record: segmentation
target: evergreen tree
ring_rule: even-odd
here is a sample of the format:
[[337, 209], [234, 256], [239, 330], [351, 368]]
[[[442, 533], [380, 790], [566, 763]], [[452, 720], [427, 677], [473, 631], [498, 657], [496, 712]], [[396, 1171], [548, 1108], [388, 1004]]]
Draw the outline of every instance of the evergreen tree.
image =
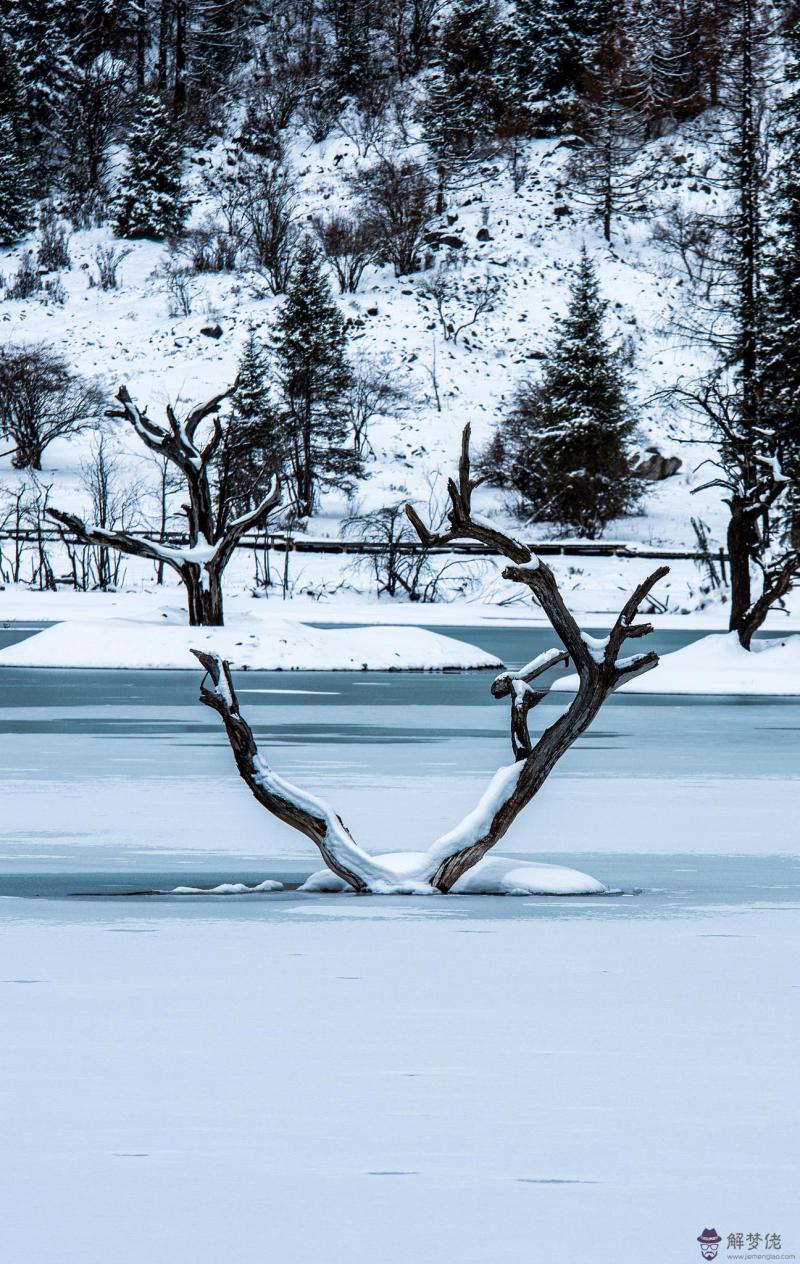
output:
[[626, 98], [627, 103], [642, 120], [647, 139], [660, 135], [669, 125], [698, 113], [702, 107], [702, 101], [693, 86], [691, 58], [696, 33], [689, 28], [685, 4], [676, 4], [671, 0], [629, 0], [629, 9], [624, 19], [630, 45]]
[[576, 183], [578, 196], [588, 200], [601, 219], [605, 238], [611, 242], [613, 219], [620, 214], [633, 214], [647, 209], [641, 202], [649, 175], [633, 164], [645, 136], [644, 121], [627, 100], [627, 72], [631, 61], [631, 51], [626, 28], [617, 10], [610, 9], [599, 32], [593, 64], [583, 77], [581, 98], [573, 108], [575, 130], [582, 143], [570, 167], [570, 173]]
[[15, 0], [4, 20], [4, 26], [13, 48], [25, 94], [25, 105], [27, 128], [27, 145], [35, 154], [40, 185], [44, 186], [56, 154], [61, 110], [73, 64], [73, 54], [68, 35], [70, 16], [69, 0]]
[[602, 0], [516, 0], [509, 14], [504, 57], [507, 89], [529, 115], [533, 131], [558, 131], [568, 118], [592, 59], [598, 30], [602, 22]]
[[455, 170], [485, 153], [486, 141], [495, 136], [504, 111], [501, 52], [503, 45], [503, 31], [496, 0], [456, 0], [442, 28], [439, 45], [439, 67], [422, 108], [421, 117], [424, 134], [435, 155], [439, 180], [438, 212], [443, 209], [444, 189]]
[[25, 106], [18, 68], [9, 42], [0, 31], [0, 246], [11, 245], [26, 233], [31, 226], [33, 182], [28, 146], [24, 143], [25, 129]]
[[346, 356], [346, 336], [343, 319], [334, 300], [317, 250], [307, 237], [299, 247], [286, 298], [273, 330], [277, 375], [280, 391], [279, 417], [282, 439], [297, 508], [302, 517], [312, 514], [319, 484], [356, 471], [359, 464], [353, 451], [342, 448], [348, 434], [345, 396], [353, 378]]
[[116, 233], [120, 236], [131, 238], [149, 237], [157, 240], [180, 235], [187, 212], [181, 181], [182, 153], [181, 147], [163, 104], [153, 95], [143, 94], [140, 98], [132, 130], [128, 139], [129, 151], [128, 165], [117, 199]]
[[375, 62], [374, 51], [377, 34], [372, 26], [373, 5], [366, 0], [329, 0], [323, 10], [331, 26], [331, 43], [328, 52], [327, 73], [331, 84], [331, 88], [340, 104], [348, 97], [361, 97], [371, 76], [379, 74], [379, 69]]
[[252, 327], [245, 341], [239, 362], [236, 389], [216, 464], [216, 494], [218, 529], [222, 531], [230, 517], [239, 515], [255, 507], [266, 495], [272, 475], [278, 473], [281, 465], [281, 452], [276, 411], [270, 395], [268, 353]]
[[626, 384], [618, 359], [606, 340], [603, 327], [607, 304], [601, 298], [592, 262], [584, 248], [571, 287], [567, 315], [558, 321], [539, 381], [522, 384], [511, 411], [503, 422], [485, 464], [492, 480], [511, 487], [520, 494], [524, 511], [539, 520], [558, 522], [594, 539], [609, 520], [631, 509], [637, 498], [637, 482], [631, 474], [625, 446], [634, 424], [626, 403]]

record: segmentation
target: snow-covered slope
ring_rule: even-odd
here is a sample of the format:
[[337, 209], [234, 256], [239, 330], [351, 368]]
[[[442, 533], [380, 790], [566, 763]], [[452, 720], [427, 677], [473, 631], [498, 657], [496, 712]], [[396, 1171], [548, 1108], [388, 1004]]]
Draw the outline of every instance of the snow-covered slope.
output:
[[[464, 286], [488, 274], [500, 285], [496, 308], [463, 334], [456, 345], [443, 342], [430, 301], [419, 298], [426, 273], [395, 279], [390, 267], [367, 269], [359, 293], [341, 299], [343, 314], [360, 323], [353, 331], [351, 351], [389, 357], [417, 403], [412, 411], [375, 429], [376, 459], [363, 495], [375, 504], [401, 492], [419, 495], [452, 454], [454, 438], [466, 420], [472, 420], [478, 444], [485, 440], [519, 379], [535, 368], [554, 315], [564, 310], [567, 273], [583, 243], [589, 247], [610, 305], [609, 331], [628, 341], [636, 359], [637, 394], [644, 399], [692, 363], [686, 352], [677, 350], [663, 325], [676, 285], [664, 278], [664, 255], [652, 244], [653, 219], [619, 226], [610, 249], [580, 205], [567, 214], [555, 214], [570, 205], [561, 183], [568, 152], [550, 140], [530, 143], [528, 178], [517, 194], [501, 163], [489, 167], [480, 183], [453, 195], [448, 211], [449, 233], [463, 242], [462, 248], [439, 247], [436, 260], [451, 263]], [[46, 305], [40, 298], [2, 303], [3, 340], [52, 342], [79, 370], [99, 377], [110, 392], [122, 380], [155, 410], [167, 400], [194, 401], [232, 379], [245, 331], [251, 324], [266, 334], [279, 299], [265, 297], [246, 274], [207, 274], [195, 277], [191, 316], [171, 318], [164, 283], [153, 275], [166, 256], [166, 248], [151, 242], [114, 243], [130, 251], [120, 266], [121, 289], [109, 292], [88, 285], [96, 247], [114, 242], [109, 229], [75, 233], [71, 244], [73, 267], [60, 275], [68, 296], [65, 306]], [[304, 215], [331, 209], [347, 197], [343, 175], [364, 164], [344, 137], [333, 135], [317, 146], [297, 139], [293, 153]], [[675, 501], [685, 503], [686, 475], [649, 497], [650, 527], [630, 523], [632, 535], [672, 540], [679, 531]], [[47, 470], [64, 478], [86, 442], [52, 449]], [[642, 409], [642, 440], [667, 441], [665, 424], [657, 408]], [[30, 240], [0, 254], [0, 269], [9, 275]], [[435, 342], [442, 412], [436, 411], [429, 378]], [[224, 334], [218, 342], [198, 332], [211, 320], [220, 322]], [[684, 190], [685, 179], [664, 195], [665, 204]], [[490, 240], [477, 240], [480, 229], [486, 229]], [[207, 209], [198, 201], [197, 218]]]
[[[653, 444], [683, 459], [681, 472], [661, 484], [645, 483], [641, 509], [635, 516], [609, 524], [605, 538], [654, 546], [694, 547], [691, 515], [705, 519], [717, 543], [723, 539], [725, 515], [716, 490], [690, 495], [708, 475], [699, 465], [713, 454], [699, 430], [670, 416], [656, 392], [698, 369], [695, 355], [672, 332], [668, 316], [682, 305], [684, 289], [652, 235], [658, 219], [676, 201], [712, 209], [718, 194], [696, 174], [709, 160], [696, 124], [693, 135], [663, 141], [665, 179], [652, 196], [652, 215], [632, 221], [618, 221], [610, 248], [584, 206], [570, 202], [563, 181], [569, 151], [554, 140], [529, 142], [527, 178], [517, 193], [501, 161], [487, 166], [479, 182], [453, 194], [444, 223], [461, 247], [439, 246], [434, 261], [448, 263], [464, 290], [487, 275], [498, 284], [497, 303], [455, 343], [444, 341], [433, 307], [421, 292], [430, 272], [395, 279], [390, 267], [366, 269], [359, 294], [340, 297], [342, 313], [352, 320], [350, 354], [390, 363], [411, 404], [398, 416], [378, 419], [369, 433], [374, 451], [355, 501], [364, 510], [411, 498], [427, 508], [441, 504], [445, 477], [453, 468], [461, 427], [471, 421], [476, 451], [485, 444], [520, 380], [536, 370], [555, 316], [564, 310], [570, 269], [584, 243], [589, 248], [609, 304], [608, 330], [629, 353], [640, 448]], [[114, 242], [109, 228], [75, 233], [71, 245], [73, 267], [61, 275], [68, 299], [62, 308], [40, 298], [0, 302], [3, 341], [52, 343], [81, 373], [96, 376], [110, 395], [121, 382], [156, 415], [168, 400], [187, 407], [232, 382], [245, 334], [251, 326], [266, 338], [280, 299], [265, 296], [252, 274], [204, 274], [194, 278], [191, 315], [170, 317], [168, 295], [156, 274], [167, 248], [151, 242], [114, 243], [129, 252], [120, 267], [121, 289], [106, 292], [89, 284], [96, 247]], [[299, 132], [290, 152], [299, 187], [301, 217], [339, 206], [348, 198], [346, 175], [375, 159], [359, 159], [350, 140], [335, 134], [315, 145]], [[88, 508], [81, 472], [92, 438], [85, 434], [71, 441], [58, 440], [48, 449], [40, 482], [50, 488], [50, 503], [66, 508]], [[117, 421], [108, 423], [125, 480], [138, 482], [141, 514], [155, 517], [157, 469], [137, 439]], [[305, 559], [296, 591], [311, 588], [327, 594], [343, 583], [364, 589], [371, 581], [338, 561]], [[337, 490], [326, 494], [308, 533], [335, 536], [353, 503]], [[484, 488], [476, 496], [478, 511], [511, 523], [513, 507], [503, 493]], [[701, 572], [692, 570], [669, 609], [693, 608], [700, 602]], [[238, 558], [225, 580], [231, 591], [250, 585], [253, 566]], [[0, 461], [0, 495], [29, 476], [11, 470], [8, 455]], [[152, 569], [127, 562], [126, 581], [150, 587]], [[9, 275], [29, 241], [0, 254], [0, 270]], [[217, 341], [199, 332], [210, 322], [219, 323], [223, 334]], [[532, 536], [553, 536], [552, 527], [525, 526]], [[430, 376], [435, 368], [442, 411], [437, 410]], [[195, 183], [197, 219], [208, 210]], [[204, 155], [207, 162], [223, 161], [221, 147]], [[629, 586], [623, 562], [616, 587]], [[496, 601], [500, 593], [481, 591], [482, 598]]]

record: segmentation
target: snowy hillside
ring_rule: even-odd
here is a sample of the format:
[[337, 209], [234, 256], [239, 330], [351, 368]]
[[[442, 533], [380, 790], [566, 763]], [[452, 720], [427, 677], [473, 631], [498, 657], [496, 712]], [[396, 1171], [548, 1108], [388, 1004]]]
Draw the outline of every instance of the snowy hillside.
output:
[[[234, 383], [248, 338], [270, 365], [267, 390], [278, 390], [276, 324], [298, 269], [298, 242], [338, 214], [374, 234], [375, 171], [384, 163], [423, 182], [425, 207], [410, 266], [400, 265], [382, 237], [352, 292], [338, 293], [331, 249], [322, 265], [344, 323], [347, 360], [356, 372], [385, 372], [391, 399], [374, 411], [355, 467], [332, 461], [303, 495], [295, 481], [295, 535], [339, 539], [351, 519], [413, 501], [429, 522], [440, 518], [463, 427], [472, 424], [473, 461], [486, 453], [525, 384], [542, 382], [585, 255], [604, 304], [604, 356], [625, 374], [617, 464], [586, 474], [597, 449], [571, 460], [566, 480], [630, 480], [628, 464], [656, 452], [680, 465], [663, 481], [635, 480], [641, 495], [619, 494], [614, 509], [597, 513], [603, 540], [638, 550], [696, 551], [700, 539], [715, 556], [725, 545], [729, 515], [716, 476], [721, 432], [675, 396], [675, 388], [738, 372], [728, 342], [744, 336], [742, 263], [721, 257], [736, 241], [749, 177], [737, 154], [768, 139], [766, 123], [733, 135], [740, 95], [773, 109], [782, 55], [776, 26], [747, 86], [737, 69], [752, 34], [743, 17], [726, 17], [737, 52], [723, 76], [719, 34], [702, 22], [693, 35], [668, 5], [651, 24], [625, 5], [605, 29], [591, 12], [576, 20], [574, 58], [539, 99], [530, 93], [546, 72], [525, 60], [534, 44], [546, 64], [571, 18], [542, 17], [522, 3], [503, 13], [465, 1], [425, 15], [425, 40], [409, 69], [397, 53], [352, 42], [356, 9], [344, 8], [339, 28], [324, 8], [314, 18], [327, 50], [316, 79], [304, 64], [279, 61], [300, 39], [297, 27], [281, 34], [243, 4], [238, 32], [217, 29], [220, 13], [193, 13], [188, 33], [162, 8], [162, 34], [146, 15], [135, 38], [124, 24], [93, 35], [103, 53], [85, 66], [106, 102], [98, 166], [77, 211], [69, 137], [42, 133], [37, 143], [60, 175], [8, 177], [11, 203], [0, 238], [0, 343], [7, 354], [44, 346], [111, 400], [121, 384], [155, 421], [169, 404], [182, 414]], [[53, 506], [91, 519], [101, 431], [109, 497], [134, 531], [182, 531], [181, 493], [126, 422], [115, 419], [48, 444], [40, 471], [7, 448], [0, 457], [0, 527], [20, 522], [19, 504], [37, 502], [25, 546], [29, 551]], [[283, 597], [375, 596], [380, 589], [368, 560], [317, 555], [259, 560], [239, 550], [224, 577], [230, 596], [281, 586]], [[229, 213], [247, 170], [256, 201], [271, 180], [281, 186], [293, 221], [280, 283], [250, 238], [239, 238], [227, 264], [200, 268], [192, 245], [213, 221], [236, 240]], [[531, 493], [524, 508], [509, 478], [476, 494], [475, 512], [532, 540], [574, 541], [587, 526]], [[55, 541], [51, 557], [0, 565], [6, 583], [107, 588], [153, 591], [153, 563], [129, 557], [98, 585], [75, 577], [76, 563]], [[617, 592], [641, 578], [638, 561], [557, 561], [558, 575], [579, 611], [600, 613], [617, 607]], [[726, 576], [683, 558], [663, 585], [655, 609], [727, 622]], [[444, 561], [442, 578], [412, 597], [494, 604], [511, 596], [492, 562]], [[45, 216], [69, 224], [68, 264], [40, 262]], [[9, 18], [9, 49], [25, 77], [40, 30]], [[219, 49], [221, 97], [201, 104], [196, 61]], [[786, 500], [774, 434], [762, 459], [751, 427], [745, 463], [765, 461]], [[770, 226], [771, 204], [754, 169], [762, 208], [751, 237], [757, 254]], [[86, 38], [65, 23], [64, 47], [84, 65]], [[34, 105], [9, 90], [8, 127]], [[285, 435], [268, 450], [286, 475], [291, 442]], [[327, 113], [317, 94], [320, 82], [335, 84], [340, 95]], [[679, 75], [661, 46], [666, 39], [688, 59]], [[136, 44], [136, 91], [120, 82]], [[118, 284], [104, 287], [99, 272], [114, 259]], [[323, 441], [341, 457], [347, 443], [332, 431]], [[28, 161], [18, 138], [8, 150], [16, 163]], [[19, 280], [27, 267], [37, 283], [26, 293]], [[124, 110], [114, 116], [115, 93], [127, 95]], [[387, 13], [371, 16], [386, 36]], [[52, 203], [30, 194], [36, 181]], [[523, 96], [502, 100], [514, 82]], [[164, 75], [172, 66], [172, 101]]]
[[[561, 181], [569, 151], [555, 141], [531, 141], [527, 158], [530, 173], [517, 193], [501, 163], [488, 166], [480, 185], [455, 193], [446, 216], [432, 224], [463, 245], [440, 245], [431, 258], [452, 268], [468, 314], [470, 287], [492, 277], [499, 288], [494, 306], [454, 343], [443, 340], [433, 303], [423, 295], [430, 271], [395, 279], [391, 267], [367, 268], [359, 293], [340, 297], [341, 311], [351, 323], [350, 356], [370, 356], [392, 365], [397, 384], [409, 394], [402, 415], [377, 422], [369, 434], [374, 453], [358, 491], [358, 501], [369, 509], [408, 497], [426, 502], [453, 460], [462, 426], [471, 420], [477, 447], [486, 444], [518, 381], [536, 370], [555, 315], [563, 314], [568, 276], [583, 244], [589, 248], [609, 304], [609, 331], [631, 356], [640, 448], [652, 445], [683, 460], [681, 473], [662, 484], [646, 484], [640, 514], [609, 525], [605, 538], [694, 547], [689, 516], [701, 516], [719, 537], [724, 521], [714, 494], [689, 495], [704, 478], [693, 471], [712, 450], [682, 441], [697, 438], [687, 421], [679, 428], [652, 394], [697, 370], [696, 353], [684, 348], [669, 325], [669, 313], [682, 302], [680, 277], [670, 277], [665, 254], [652, 239], [658, 210], [643, 219], [619, 223], [610, 249], [583, 205], [570, 201]], [[168, 400], [187, 407], [233, 381], [244, 338], [250, 326], [266, 338], [279, 298], [267, 296], [254, 273], [202, 274], [191, 279], [191, 315], [171, 316], [169, 294], [156, 273], [169, 254], [164, 245], [143, 241], [120, 243], [107, 228], [74, 233], [70, 245], [72, 268], [59, 274], [67, 296], [63, 307], [47, 302], [47, 295], [1, 303], [2, 336], [18, 343], [47, 342], [62, 350], [78, 371], [98, 378], [110, 397], [121, 382], [156, 415]], [[316, 146], [300, 135], [292, 153], [302, 193], [301, 218], [340, 204], [349, 196], [343, 176], [360, 162], [350, 141], [335, 134]], [[43, 477], [67, 507], [82, 505], [77, 474], [90, 440], [58, 441], [47, 453]], [[686, 168], [703, 162], [697, 147], [660, 195], [664, 210], [676, 200], [715, 202], [714, 192], [702, 193]], [[92, 285], [97, 246], [124, 248], [119, 290], [109, 292]], [[139, 443], [117, 424], [110, 427], [135, 479], [153, 481]], [[349, 510], [341, 497], [328, 493], [308, 533], [336, 534], [338, 518]], [[0, 269], [9, 277], [34, 238], [0, 254]], [[485, 508], [506, 517], [503, 495], [488, 491]], [[20, 482], [5, 459], [1, 476], [7, 488]], [[196, 221], [205, 214], [195, 167]], [[436, 408], [430, 379], [435, 368], [442, 410]], [[685, 157], [686, 149], [675, 136], [665, 148]], [[221, 338], [203, 336], [201, 328], [219, 323]], [[223, 163], [223, 147], [204, 157]]]

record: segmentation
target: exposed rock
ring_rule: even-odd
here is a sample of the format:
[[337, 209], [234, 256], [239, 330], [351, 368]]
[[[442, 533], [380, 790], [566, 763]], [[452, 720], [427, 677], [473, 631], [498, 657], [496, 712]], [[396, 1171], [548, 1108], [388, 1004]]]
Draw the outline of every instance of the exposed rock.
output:
[[631, 471], [634, 476], [650, 481], [661, 481], [674, 475], [682, 466], [682, 460], [674, 456], [667, 457], [662, 455], [656, 447], [649, 447], [643, 455], [639, 456], [632, 466]]
[[202, 327], [200, 333], [205, 336], [215, 339], [219, 339], [223, 335], [223, 330], [219, 324], [215, 323], [215, 324]]
[[484, 242], [492, 240], [492, 236], [487, 227], [482, 227], [477, 231], [476, 237], [478, 241]]
[[437, 231], [426, 234], [424, 239], [426, 243], [434, 247], [442, 245], [458, 249], [463, 248], [465, 242], [461, 238], [453, 234], [448, 234], [440, 231]]

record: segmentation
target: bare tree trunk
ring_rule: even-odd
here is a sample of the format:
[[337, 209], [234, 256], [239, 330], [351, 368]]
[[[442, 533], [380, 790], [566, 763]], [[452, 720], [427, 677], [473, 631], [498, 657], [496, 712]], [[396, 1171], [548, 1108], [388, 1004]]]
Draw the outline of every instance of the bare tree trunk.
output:
[[186, 77], [187, 53], [186, 47], [187, 33], [187, 0], [175, 0], [175, 32], [174, 65], [173, 115], [177, 118], [185, 112], [187, 94]]
[[[180, 576], [186, 588], [190, 626], [218, 626], [223, 624], [222, 574], [239, 541], [248, 531], [263, 522], [279, 500], [278, 482], [275, 478], [267, 495], [253, 510], [228, 523], [222, 532], [216, 529], [209, 479], [209, 466], [222, 438], [222, 431], [216, 411], [220, 403], [234, 390], [234, 386], [191, 411], [185, 419], [179, 419], [171, 406], [167, 405], [168, 426], [159, 426], [134, 404], [126, 388], [122, 387], [117, 395], [121, 408], [110, 413], [128, 420], [146, 446], [178, 467], [186, 482], [188, 501], [183, 507], [188, 519], [188, 547], [170, 546], [160, 541], [141, 539], [123, 531], [109, 530], [97, 525], [87, 525], [75, 515], [54, 509], [46, 510], [49, 516], [69, 529], [84, 543], [97, 544], [172, 567]], [[211, 437], [203, 444], [197, 444], [197, 434], [201, 421], [213, 415]]]

